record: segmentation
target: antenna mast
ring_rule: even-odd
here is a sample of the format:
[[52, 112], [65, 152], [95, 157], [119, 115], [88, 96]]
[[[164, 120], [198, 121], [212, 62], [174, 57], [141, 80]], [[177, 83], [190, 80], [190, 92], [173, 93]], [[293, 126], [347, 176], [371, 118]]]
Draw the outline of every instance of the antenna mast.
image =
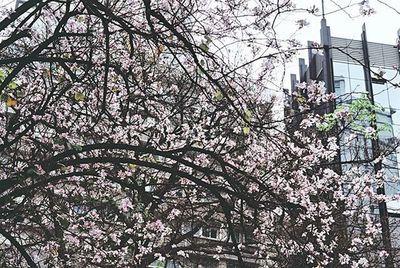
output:
[[325, 11], [324, 0], [322, 0], [322, 14], [324, 20], [325, 18]]

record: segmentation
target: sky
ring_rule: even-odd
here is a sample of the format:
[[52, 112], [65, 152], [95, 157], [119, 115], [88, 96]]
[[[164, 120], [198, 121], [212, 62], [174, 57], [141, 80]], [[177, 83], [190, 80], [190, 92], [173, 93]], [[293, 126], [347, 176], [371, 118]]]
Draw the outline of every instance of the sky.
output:
[[[333, 36], [360, 40], [362, 26], [365, 22], [367, 31], [367, 38], [369, 42], [376, 42], [396, 45], [397, 40], [397, 32], [400, 28], [400, 0], [370, 0], [369, 4], [377, 12], [369, 16], [361, 16], [359, 10], [359, 3], [363, 0], [325, 0], [325, 10], [327, 22], [331, 29], [331, 35]], [[291, 16], [287, 18], [282, 18], [282, 24], [291, 20], [293, 21], [305, 17], [310, 24], [295, 33], [294, 37], [301, 42], [303, 46], [306, 46], [308, 40], [320, 42], [320, 38], [319, 33], [321, 16], [311, 16], [304, 13], [300, 13], [295, 17]], [[307, 51], [303, 51], [295, 58], [293, 63], [288, 65], [284, 87], [290, 87], [289, 76], [290, 73], [298, 74], [298, 58], [302, 57], [307, 59]], [[321, 9], [321, 0], [292, 0], [299, 7], [309, 7], [314, 5]], [[395, 8], [396, 10], [391, 9], [387, 5]]]
[[[368, 16], [360, 16], [358, 3], [362, 1], [340, 0], [333, 1], [329, 0], [325, 0], [325, 10], [327, 22], [331, 27], [332, 36], [338, 36], [348, 38], [360, 39], [361, 27], [364, 21], [367, 27], [368, 40], [373, 42], [392, 43], [396, 42], [397, 31], [400, 27], [400, 14], [384, 5], [383, 3], [396, 8], [400, 12], [400, 0], [370, 0], [370, 6], [376, 10], [375, 14]], [[310, 16], [306, 19], [311, 23], [300, 33], [302, 37], [310, 37], [319, 38], [319, 24], [321, 17], [317, 16], [311, 17]], [[321, 7], [321, 0], [293, 0], [299, 7], [316, 5], [317, 7]], [[336, 3], [343, 7], [353, 4], [353, 6], [340, 10]]]

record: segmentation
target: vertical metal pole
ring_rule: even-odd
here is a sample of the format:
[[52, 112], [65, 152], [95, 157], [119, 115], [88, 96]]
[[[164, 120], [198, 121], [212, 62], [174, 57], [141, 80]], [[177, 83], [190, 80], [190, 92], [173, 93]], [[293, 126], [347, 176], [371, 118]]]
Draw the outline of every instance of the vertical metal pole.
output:
[[[386, 268], [394, 268], [393, 255], [390, 236], [389, 220], [386, 202], [383, 201], [378, 203], [380, 220], [382, 231], [383, 246], [388, 254], [385, 260], [385, 264]], [[362, 29], [362, 44], [364, 60], [364, 73], [366, 84], [366, 88], [368, 93], [368, 97], [372, 105], [374, 105], [374, 99], [372, 83], [368, 50], [368, 46], [367, 41], [365, 23]], [[377, 159], [380, 153], [379, 142], [379, 137], [372, 140], [372, 153], [373, 159]], [[382, 160], [380, 160], [374, 164], [374, 170], [376, 176], [382, 168]], [[377, 194], [385, 195], [385, 188], [384, 184], [377, 186]], [[376, 132], [377, 128], [377, 124], [375, 111], [371, 111], [374, 113], [373, 121], [371, 122], [371, 126]]]

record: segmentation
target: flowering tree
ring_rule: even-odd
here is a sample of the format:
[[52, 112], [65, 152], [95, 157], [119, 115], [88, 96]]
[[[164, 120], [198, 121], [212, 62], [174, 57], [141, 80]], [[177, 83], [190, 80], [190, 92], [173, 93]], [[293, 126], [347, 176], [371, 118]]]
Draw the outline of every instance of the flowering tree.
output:
[[[1, 34], [7, 36], [0, 44], [0, 85], [3, 108], [0, 118], [1, 185], [0, 264], [6, 267], [39, 267], [45, 265], [59, 267], [144, 267], [158, 260], [160, 265], [166, 259], [184, 263], [193, 260], [193, 256], [211, 256], [217, 260], [227, 254], [235, 255], [242, 267], [249, 256], [263, 266], [310, 266], [351, 265], [361, 267], [388, 254], [381, 251], [379, 226], [369, 212], [367, 200], [378, 199], [372, 188], [373, 176], [357, 168], [340, 175], [333, 168], [338, 149], [336, 137], [325, 132], [327, 121], [316, 111], [335, 97], [325, 94], [321, 83], [299, 86], [308, 93], [301, 101], [303, 117], [300, 125], [287, 134], [283, 118], [273, 114], [275, 98], [268, 94], [279, 66], [288, 61], [298, 47], [296, 41], [276, 39], [275, 22], [282, 14], [294, 11], [296, 7], [289, 1], [203, 0], [171, 1], [75, 0], [67, 1], [44, 0], [27, 2], [14, 12], [6, 13], [0, 24]], [[198, 233], [208, 229], [224, 230], [225, 236], [213, 241], [199, 239]], [[340, 111], [335, 118], [349, 119], [353, 114]], [[351, 194], [343, 188], [349, 181], [352, 185]], [[241, 240], [237, 233], [247, 237]]]

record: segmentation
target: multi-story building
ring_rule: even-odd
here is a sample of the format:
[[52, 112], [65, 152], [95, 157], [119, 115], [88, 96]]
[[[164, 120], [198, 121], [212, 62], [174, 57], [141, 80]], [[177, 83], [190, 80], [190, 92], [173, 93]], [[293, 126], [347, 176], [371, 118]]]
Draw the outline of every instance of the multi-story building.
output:
[[[382, 187], [376, 185], [376, 191], [381, 194], [394, 195], [400, 193], [399, 174], [400, 156], [397, 149], [400, 130], [400, 37], [399, 35], [397, 44], [385, 44], [368, 42], [365, 25], [362, 28], [360, 40], [349, 39], [331, 36], [330, 29], [324, 17], [321, 21], [321, 43], [309, 42], [308, 65], [303, 58], [299, 60], [299, 79], [295, 75], [291, 75], [292, 92], [296, 91], [296, 83], [314, 80], [325, 82], [327, 93], [335, 93], [337, 97], [336, 101], [329, 107], [324, 108], [322, 113], [331, 112], [342, 105], [350, 104], [364, 97], [381, 109], [374, 110], [376, 117], [370, 125], [376, 129], [380, 129], [377, 139], [371, 139], [364, 135], [357, 135], [356, 141], [352, 143], [345, 143], [344, 139], [340, 138], [340, 153], [341, 171], [345, 171], [355, 165], [361, 165], [367, 169], [371, 170], [383, 168], [385, 181]], [[398, 218], [400, 218], [400, 201], [391, 201], [377, 204], [371, 204], [371, 212], [381, 218], [382, 225], [388, 226], [389, 231], [383, 230], [383, 236], [387, 236], [392, 248], [398, 248], [400, 244], [399, 237]], [[381, 162], [379, 168], [373, 160], [384, 151], [387, 155], [386, 159]], [[291, 108], [295, 108], [295, 102], [290, 102]]]

